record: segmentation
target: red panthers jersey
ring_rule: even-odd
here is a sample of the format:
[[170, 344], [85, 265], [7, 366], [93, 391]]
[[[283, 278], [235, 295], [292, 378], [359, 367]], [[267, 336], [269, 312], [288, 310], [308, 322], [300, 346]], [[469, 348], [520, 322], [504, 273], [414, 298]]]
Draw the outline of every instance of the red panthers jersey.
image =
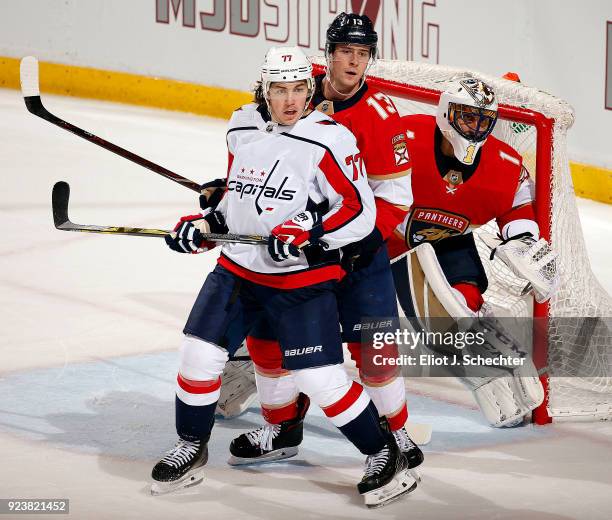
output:
[[365, 83], [353, 96], [343, 101], [330, 101], [323, 98], [321, 85], [324, 75], [316, 77], [317, 92], [313, 99], [312, 106], [348, 128], [355, 135], [360, 153], [354, 160], [353, 167], [361, 169], [364, 162], [370, 186], [376, 198], [377, 213], [376, 224], [384, 238], [388, 237], [396, 226], [403, 220], [412, 202], [410, 183], [409, 158], [405, 133], [401, 129], [401, 119], [393, 102], [388, 96]]
[[533, 219], [532, 197], [527, 180], [526, 171], [522, 166], [522, 157], [510, 146], [490, 135], [480, 150], [479, 163], [467, 180], [463, 181], [461, 172], [450, 169], [443, 178], [438, 168], [435, 153], [435, 133], [437, 127], [435, 117], [426, 114], [402, 117], [403, 125], [407, 135], [412, 169], [412, 187], [414, 202], [412, 209], [395, 231], [389, 245], [391, 259], [406, 250], [425, 242], [434, 242], [451, 236], [467, 232], [496, 218], [500, 229], [508, 222], [519, 218]]

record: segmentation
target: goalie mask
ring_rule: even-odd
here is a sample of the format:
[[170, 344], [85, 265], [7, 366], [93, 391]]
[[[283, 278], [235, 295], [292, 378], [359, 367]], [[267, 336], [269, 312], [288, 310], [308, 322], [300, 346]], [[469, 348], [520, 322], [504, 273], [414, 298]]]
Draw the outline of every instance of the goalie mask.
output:
[[314, 94], [315, 84], [312, 74], [313, 69], [310, 60], [299, 47], [272, 47], [267, 53], [264, 62], [261, 67], [261, 83], [264, 96], [270, 112], [270, 87], [272, 83], [294, 82], [304, 80], [306, 81], [308, 91], [305, 102], [304, 111], [309, 104]]
[[463, 163], [469, 165], [473, 164], [478, 151], [492, 131], [496, 123], [498, 105], [493, 90], [485, 83], [474, 78], [466, 78], [456, 82], [440, 96], [436, 117], [437, 125], [444, 136], [452, 145], [455, 157]]

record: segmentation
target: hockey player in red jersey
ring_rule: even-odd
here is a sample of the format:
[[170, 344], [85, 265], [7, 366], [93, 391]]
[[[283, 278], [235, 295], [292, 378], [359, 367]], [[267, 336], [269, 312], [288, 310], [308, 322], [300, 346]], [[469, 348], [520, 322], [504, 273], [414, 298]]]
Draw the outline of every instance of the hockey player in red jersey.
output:
[[176, 391], [176, 428], [180, 441], [154, 466], [152, 493], [162, 493], [201, 482], [224, 365], [256, 323], [265, 315], [283, 346], [282, 361], [301, 393], [301, 408], [307, 409], [309, 400], [317, 404], [353, 445], [367, 456], [365, 476], [357, 486], [367, 505], [379, 504], [400, 495], [416, 485], [408, 470], [408, 461], [397, 446], [393, 437], [380, 426], [376, 409], [360, 384], [350, 381], [342, 365], [342, 348], [335, 291], [337, 280], [342, 277], [339, 249], [367, 235], [374, 228], [374, 198], [363, 174], [355, 176], [346, 158], [360, 154], [352, 133], [320, 112], [304, 113], [314, 90], [311, 64], [299, 47], [271, 48], [262, 67], [260, 87], [256, 93], [256, 102], [234, 111], [227, 134], [229, 158], [226, 193], [214, 210], [181, 218], [174, 236], [166, 236], [167, 246], [180, 253], [196, 253], [215, 246], [203, 240], [202, 232], [225, 232], [269, 236], [267, 246], [239, 243], [224, 243], [216, 268], [209, 274], [195, 302], [184, 329]]
[[[375, 228], [367, 238], [343, 248], [343, 265], [348, 274], [340, 284], [337, 294], [343, 337], [356, 364], [361, 369], [363, 351], [368, 352], [368, 346], [361, 343], [360, 321], [373, 317], [397, 317], [397, 305], [385, 242], [394, 229], [404, 218], [412, 202], [408, 159], [405, 134], [399, 131], [399, 116], [392, 100], [366, 83], [365, 73], [376, 57], [377, 34], [367, 16], [342, 13], [332, 23], [327, 32], [326, 54], [328, 65], [327, 73], [315, 78], [317, 88], [311, 104], [313, 108], [328, 115], [351, 130], [357, 138], [360, 154], [346, 160], [356, 176], [366, 168], [369, 183], [375, 196], [377, 214]], [[276, 460], [295, 455], [297, 449], [288, 451], [282, 428], [302, 428], [297, 391], [290, 373], [282, 367], [278, 342], [264, 323], [254, 329], [246, 342], [254, 363], [258, 392], [266, 424], [263, 428], [240, 436], [232, 441], [230, 464], [245, 464], [265, 460]], [[385, 417], [398, 444], [409, 460], [412, 468], [418, 466], [423, 460], [422, 452], [411, 439], [404, 426], [407, 420], [405, 383], [392, 366], [372, 374], [360, 370], [361, 380], [381, 415]], [[268, 448], [258, 440], [265, 430], [275, 431], [281, 428]]]
[[[466, 78], [456, 82], [441, 95], [436, 116], [414, 115], [402, 117], [403, 128], [408, 139], [414, 201], [412, 209], [394, 233], [389, 243], [390, 257], [395, 258], [422, 244], [431, 244], [440, 267], [449, 286], [449, 292], [440, 298], [463, 307], [465, 316], [481, 311], [488, 282], [471, 230], [495, 219], [499, 227], [501, 240], [495, 251], [511, 269], [531, 283], [538, 301], [548, 299], [554, 291], [557, 281], [554, 267], [554, 256], [545, 240], [539, 238], [539, 231], [534, 215], [533, 200], [534, 186], [520, 156], [512, 147], [490, 135], [497, 121], [497, 104], [494, 93], [488, 85], [474, 78]], [[543, 396], [538, 379], [531, 373], [515, 386], [510, 378], [496, 378], [468, 381], [483, 412], [493, 426], [515, 425], [527, 413], [541, 403]], [[407, 316], [415, 316], [415, 308], [407, 271], [406, 257], [392, 264], [399, 302]], [[513, 396], [509, 401], [493, 398], [496, 394]]]

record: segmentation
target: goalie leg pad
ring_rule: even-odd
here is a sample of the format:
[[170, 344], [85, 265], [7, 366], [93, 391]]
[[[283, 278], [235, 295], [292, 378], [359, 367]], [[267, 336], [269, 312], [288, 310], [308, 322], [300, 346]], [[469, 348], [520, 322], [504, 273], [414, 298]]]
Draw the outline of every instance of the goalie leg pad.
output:
[[495, 369], [487, 368], [487, 377], [471, 377], [461, 378], [462, 382], [472, 390], [475, 398], [487, 420], [494, 426], [498, 427], [510, 425], [541, 404], [544, 399], [544, 391], [531, 358], [524, 353], [522, 345], [518, 342], [502, 327], [500, 322], [491, 316], [479, 322], [475, 322], [475, 327], [482, 326], [481, 330], [485, 335], [485, 342], [480, 347], [473, 346], [468, 349], [472, 354], [481, 354], [486, 357], [499, 355], [516, 357], [521, 356], [523, 364], [507, 370], [501, 371], [499, 377], [491, 377], [491, 372], [495, 376]]
[[220, 390], [220, 394], [215, 413], [219, 414], [227, 419], [236, 417], [244, 413], [257, 398], [257, 391], [254, 370], [252, 361], [229, 361], [226, 365], [222, 377], [222, 385]]
[[524, 405], [518, 393], [514, 378], [504, 377], [498, 377], [491, 380], [473, 390], [473, 395], [483, 414], [489, 423], [495, 427], [502, 427], [514, 423], [530, 411], [530, 409]]
[[495, 378], [473, 390], [473, 394], [482, 412], [491, 425], [495, 427], [511, 426], [543, 402], [544, 394], [542, 386], [538, 378], [514, 376], [516, 377], [503, 377]]

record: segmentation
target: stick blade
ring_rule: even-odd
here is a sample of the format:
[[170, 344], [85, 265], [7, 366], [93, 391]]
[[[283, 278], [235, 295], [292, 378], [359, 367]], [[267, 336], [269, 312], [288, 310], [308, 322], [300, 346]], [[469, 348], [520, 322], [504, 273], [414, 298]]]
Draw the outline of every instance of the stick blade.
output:
[[23, 98], [36, 96], [40, 96], [39, 81], [39, 69], [38, 60], [32, 56], [27, 56], [22, 59], [20, 63], [20, 79]]
[[68, 207], [70, 192], [70, 188], [69, 184], [63, 181], [60, 181], [55, 184], [52, 191], [52, 205], [54, 224], [56, 228], [60, 229], [63, 224], [69, 222], [68, 211]]
[[405, 429], [410, 437], [416, 444], [421, 446], [427, 444], [431, 441], [432, 433], [432, 427], [430, 424], [420, 423], [416, 423], [408, 420], [405, 425]]

